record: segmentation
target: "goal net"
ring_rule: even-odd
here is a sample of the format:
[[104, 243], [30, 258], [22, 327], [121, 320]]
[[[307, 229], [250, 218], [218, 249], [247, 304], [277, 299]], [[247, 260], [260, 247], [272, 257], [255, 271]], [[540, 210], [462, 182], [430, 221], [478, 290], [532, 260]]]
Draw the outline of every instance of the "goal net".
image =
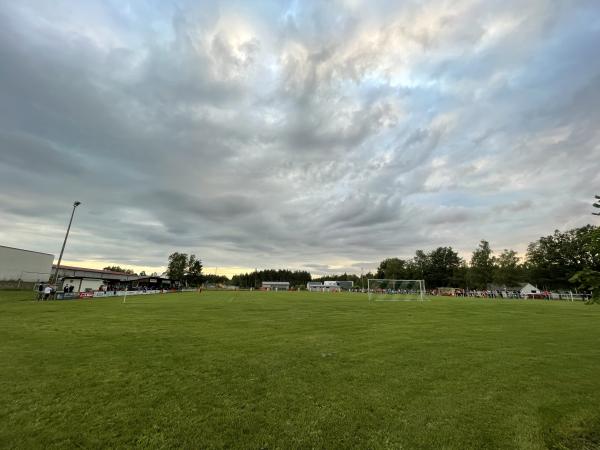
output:
[[424, 280], [405, 280], [383, 279], [368, 279], [367, 284], [369, 299], [375, 301], [410, 301], [414, 300], [425, 301], [425, 285]]

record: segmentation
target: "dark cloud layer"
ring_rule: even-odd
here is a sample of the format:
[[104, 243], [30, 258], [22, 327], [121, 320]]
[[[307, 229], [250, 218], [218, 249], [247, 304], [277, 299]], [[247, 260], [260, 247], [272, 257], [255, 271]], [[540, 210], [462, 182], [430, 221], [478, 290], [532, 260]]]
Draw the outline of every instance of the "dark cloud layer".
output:
[[594, 1], [555, 2], [550, 0], [514, 1], [404, 2], [342, 0], [330, 2], [227, 2], [132, 4], [117, 2], [5, 2], [0, 5], [0, 240], [1, 244], [57, 253], [72, 200], [82, 200], [66, 257], [70, 261], [103, 261], [149, 267], [163, 266], [170, 251], [196, 251], [209, 266], [245, 268], [287, 266], [323, 273], [371, 269], [381, 257], [411, 255], [415, 249], [449, 244], [467, 253], [484, 237], [497, 249], [511, 247], [523, 252], [528, 241], [553, 230], [590, 222], [590, 200], [600, 184], [600, 106], [600, 6]]

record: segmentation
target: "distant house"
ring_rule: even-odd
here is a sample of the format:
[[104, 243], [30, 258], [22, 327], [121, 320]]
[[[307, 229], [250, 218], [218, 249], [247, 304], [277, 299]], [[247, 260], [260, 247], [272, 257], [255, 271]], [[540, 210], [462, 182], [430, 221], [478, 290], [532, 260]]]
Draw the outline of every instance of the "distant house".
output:
[[[65, 285], [73, 286], [73, 292], [90, 292], [99, 290], [103, 287], [106, 289], [125, 289], [130, 286], [132, 280], [139, 278], [137, 275], [108, 270], [69, 266], [61, 266], [58, 271], [58, 291], [63, 290]], [[57, 268], [53, 265], [53, 271]]]
[[504, 286], [492, 285], [488, 286], [488, 291], [500, 291], [503, 297], [513, 297], [514, 293], [518, 293], [521, 298], [524, 298], [532, 296], [541, 295], [541, 291], [535, 286], [530, 283], [521, 283], [514, 286]]
[[529, 283], [524, 283], [519, 285], [520, 287], [519, 291], [520, 291], [521, 296], [527, 296], [531, 294], [540, 294], [541, 291], [535, 286]]
[[109, 290], [126, 290], [131, 288], [140, 289], [145, 288], [154, 290], [157, 289], [170, 289], [174, 283], [166, 277], [162, 276], [140, 276], [133, 274], [100, 269], [96, 269], [70, 266], [60, 266], [59, 271], [59, 279], [63, 281], [58, 290], [62, 290], [65, 285], [73, 286], [73, 292], [84, 292], [97, 291], [102, 289]]
[[112, 280], [94, 277], [89, 277], [73, 276], [71, 277], [66, 277], [62, 279], [62, 284], [59, 290], [66, 289], [66, 286], [73, 286], [72, 292], [76, 293], [85, 292], [91, 292], [100, 290], [102, 287], [106, 287], [112, 282], [116, 282]]
[[147, 276], [143, 277], [136, 278], [132, 283], [133, 288], [145, 288], [153, 290], [162, 289], [171, 289], [172, 285], [172, 281], [167, 277], [151, 276]]
[[307, 282], [307, 290], [314, 292], [338, 292], [342, 290], [349, 290], [353, 288], [353, 281], [324, 281], [323, 283], [319, 282]]
[[[58, 279], [65, 278], [63, 279], [70, 278], [68, 279], [76, 278], [99, 279], [108, 281], [117, 284], [121, 282], [127, 282], [139, 278], [137, 275], [123, 272], [118, 272], [109, 270], [78, 267], [61, 265], [58, 271]], [[53, 265], [53, 272], [56, 268], [56, 265]]]
[[338, 292], [342, 289], [334, 282], [329, 282], [327, 281], [323, 283], [317, 282], [311, 282], [307, 283], [307, 290], [311, 292]]
[[308, 282], [307, 285], [307, 290], [311, 292], [320, 292], [324, 290], [324, 286], [323, 283], [319, 282]]
[[353, 288], [353, 281], [324, 281], [324, 285], [327, 286], [333, 286], [337, 287], [341, 290], [349, 290]]
[[289, 290], [290, 286], [290, 282], [270, 281], [263, 281], [262, 284], [262, 288], [263, 290], [274, 291], [281, 291], [285, 290], [285, 291]]

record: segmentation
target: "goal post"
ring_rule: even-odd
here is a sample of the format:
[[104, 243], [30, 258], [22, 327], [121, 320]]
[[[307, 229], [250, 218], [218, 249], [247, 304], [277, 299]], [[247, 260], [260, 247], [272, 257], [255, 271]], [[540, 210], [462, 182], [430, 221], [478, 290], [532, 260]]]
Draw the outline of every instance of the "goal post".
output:
[[421, 301], [425, 301], [425, 285], [424, 280], [407, 280], [385, 279], [367, 279], [367, 289], [369, 300], [378, 301], [412, 301], [416, 300]]

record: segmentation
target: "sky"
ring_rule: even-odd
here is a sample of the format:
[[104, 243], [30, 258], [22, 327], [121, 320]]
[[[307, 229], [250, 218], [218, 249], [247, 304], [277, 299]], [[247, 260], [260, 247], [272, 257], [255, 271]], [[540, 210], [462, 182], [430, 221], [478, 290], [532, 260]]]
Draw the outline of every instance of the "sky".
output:
[[270, 1], [18, 1], [0, 0], [0, 244], [58, 255], [73, 201], [80, 200], [63, 260], [68, 264], [95, 267], [111, 264], [160, 272], [172, 251], [194, 253], [202, 259], [207, 273], [230, 274], [247, 270], [282, 267], [307, 270], [316, 275], [374, 269], [386, 257], [411, 257], [416, 250], [450, 245], [466, 258], [483, 238], [497, 251], [510, 247], [523, 255], [529, 242], [558, 230], [594, 223], [591, 204], [600, 187], [600, 3], [596, 0], [472, 0], [390, 1], [386, 0]]

